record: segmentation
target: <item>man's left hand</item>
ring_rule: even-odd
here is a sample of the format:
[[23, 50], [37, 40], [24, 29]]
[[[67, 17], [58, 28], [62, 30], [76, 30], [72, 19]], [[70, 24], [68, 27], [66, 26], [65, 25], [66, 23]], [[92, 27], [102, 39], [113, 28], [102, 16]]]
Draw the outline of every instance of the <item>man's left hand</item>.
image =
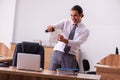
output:
[[59, 33], [57, 40], [65, 43], [68, 44], [68, 40], [64, 38], [64, 36], [60, 34]]

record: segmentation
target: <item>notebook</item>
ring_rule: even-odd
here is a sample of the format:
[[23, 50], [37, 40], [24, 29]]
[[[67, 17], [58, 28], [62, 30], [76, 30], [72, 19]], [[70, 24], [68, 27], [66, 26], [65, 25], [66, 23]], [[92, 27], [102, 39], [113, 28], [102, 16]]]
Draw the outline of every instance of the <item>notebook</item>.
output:
[[17, 58], [17, 69], [30, 70], [37, 71], [41, 71], [42, 69], [40, 67], [40, 55], [33, 54], [23, 53], [18, 53]]

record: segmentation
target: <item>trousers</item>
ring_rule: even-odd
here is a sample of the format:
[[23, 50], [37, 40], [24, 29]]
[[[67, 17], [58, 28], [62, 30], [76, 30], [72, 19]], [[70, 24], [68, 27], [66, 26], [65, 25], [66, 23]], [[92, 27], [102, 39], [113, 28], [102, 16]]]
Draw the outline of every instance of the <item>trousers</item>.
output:
[[63, 52], [56, 50], [54, 51], [53, 51], [50, 59], [50, 63], [49, 70], [56, 70], [58, 68], [78, 68], [78, 63], [76, 59], [76, 56], [72, 54], [67, 54]]

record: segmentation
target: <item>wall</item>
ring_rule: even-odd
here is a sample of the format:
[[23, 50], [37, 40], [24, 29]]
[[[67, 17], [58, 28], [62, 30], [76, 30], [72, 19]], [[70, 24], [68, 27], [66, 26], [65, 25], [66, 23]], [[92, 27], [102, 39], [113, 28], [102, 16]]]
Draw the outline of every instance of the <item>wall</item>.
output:
[[120, 24], [120, 1], [118, 0], [96, 0], [94, 1], [84, 0], [43, 0], [17, 0], [16, 11], [15, 20], [15, 24], [13, 42], [29, 41], [38, 40], [42, 40], [44, 45], [46, 42], [49, 43], [50, 33], [45, 33], [44, 30], [45, 30], [47, 25], [58, 22], [60, 20], [65, 18], [69, 19], [70, 17], [69, 11], [73, 5], [78, 4], [82, 6], [84, 10], [84, 15], [83, 22], [87, 25], [90, 30], [90, 35], [87, 41], [81, 47], [81, 58], [85, 58], [89, 59], [91, 66], [91, 70], [94, 70], [94, 66], [100, 59], [109, 54], [115, 52], [115, 47], [117, 46], [120, 48]]
[[14, 17], [15, 13], [14, 15], [15, 11], [15, 6], [16, 0], [0, 0], [0, 42], [1, 42], [5, 43], [9, 48], [10, 46], [11, 41], [12, 43], [13, 33], [13, 29], [14, 21]]

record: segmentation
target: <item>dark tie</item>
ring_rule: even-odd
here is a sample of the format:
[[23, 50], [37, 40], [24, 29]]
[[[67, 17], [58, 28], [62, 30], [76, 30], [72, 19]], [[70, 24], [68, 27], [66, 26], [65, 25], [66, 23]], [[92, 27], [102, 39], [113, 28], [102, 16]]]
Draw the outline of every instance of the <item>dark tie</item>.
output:
[[[69, 35], [68, 40], [73, 40], [76, 28], [77, 25], [75, 23]], [[64, 49], [65, 53], [68, 53], [69, 52], [71, 47], [67, 45], [66, 44]]]
[[73, 40], [76, 28], [77, 24], [76, 26], [75, 24], [71, 31], [68, 38], [69, 40]]

